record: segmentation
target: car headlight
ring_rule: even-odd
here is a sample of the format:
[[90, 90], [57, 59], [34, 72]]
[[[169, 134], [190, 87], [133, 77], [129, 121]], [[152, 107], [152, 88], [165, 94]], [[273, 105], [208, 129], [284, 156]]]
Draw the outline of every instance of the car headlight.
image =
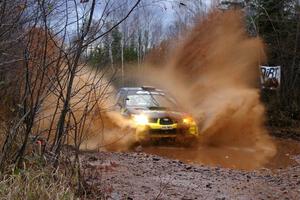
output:
[[186, 117], [182, 119], [183, 124], [190, 125], [195, 123], [194, 119], [190, 117]]
[[144, 115], [140, 114], [142, 115], [133, 115], [133, 119], [136, 124], [139, 125], [144, 125], [148, 123], [149, 121], [148, 117]]

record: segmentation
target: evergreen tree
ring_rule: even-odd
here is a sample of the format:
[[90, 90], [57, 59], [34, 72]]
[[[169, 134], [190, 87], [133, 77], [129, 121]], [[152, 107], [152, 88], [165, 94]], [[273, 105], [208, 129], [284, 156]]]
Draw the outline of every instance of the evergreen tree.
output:
[[112, 53], [114, 61], [117, 66], [119, 66], [121, 62], [121, 45], [122, 35], [118, 28], [117, 28], [113, 30], [111, 36], [112, 34]]
[[[283, 114], [289, 118], [300, 120], [299, 113], [300, 109], [300, 43], [299, 39], [300, 33], [299, 2], [295, 0], [255, 0], [252, 5], [255, 7], [255, 22], [258, 33], [264, 40], [267, 46], [268, 64], [271, 65], [280, 65], [282, 68], [282, 74], [281, 86], [278, 98], [273, 94], [264, 94], [264, 96], [271, 96], [271, 98], [266, 98], [269, 105], [269, 109], [274, 112], [274, 114], [278, 116], [277, 110], [281, 110]], [[274, 102], [274, 99], [279, 100]]]

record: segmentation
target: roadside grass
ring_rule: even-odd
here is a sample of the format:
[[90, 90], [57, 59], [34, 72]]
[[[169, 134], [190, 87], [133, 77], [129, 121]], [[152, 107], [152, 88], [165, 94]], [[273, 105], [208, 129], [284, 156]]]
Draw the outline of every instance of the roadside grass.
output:
[[26, 170], [13, 170], [11, 174], [6, 174], [1, 177], [0, 184], [0, 199], [15, 200], [23, 199], [26, 200], [36, 200], [34, 199], [52, 200], [56, 199], [63, 200], [75, 199], [75, 195], [69, 186], [69, 182], [66, 177], [58, 172], [54, 173], [48, 168], [44, 168], [36, 169], [31, 168]]
[[[0, 169], [0, 200], [17, 200], [21, 199], [28, 200], [62, 200], [85, 199], [102, 199], [103, 196], [97, 187], [90, 186], [85, 183], [78, 172], [80, 165], [74, 163], [74, 149], [67, 146], [63, 147], [59, 161], [59, 166], [55, 169], [53, 164], [54, 158], [52, 153], [46, 149], [42, 151], [41, 147], [35, 140], [29, 139], [24, 156], [19, 166], [15, 161], [15, 157], [22, 144], [23, 138], [21, 126], [19, 132], [8, 147]], [[0, 117], [0, 146], [2, 150], [0, 157], [3, 156], [3, 148], [10, 129], [7, 123], [3, 122]]]
[[58, 172], [54, 173], [48, 168], [44, 168], [36, 169], [30, 168], [25, 170], [13, 170], [12, 173], [8, 174], [2, 176], [0, 182], [0, 199], [5, 199], [9, 200], [20, 199], [32, 200], [37, 199], [64, 199], [68, 200], [71, 199], [75, 199], [75, 195], [69, 186], [69, 182], [66, 177]]
[[[31, 142], [28, 145], [24, 159], [23, 166], [19, 168], [12, 162], [13, 156], [16, 152], [17, 147], [20, 148], [19, 136], [17, 136], [11, 146], [10, 150], [7, 155], [5, 162], [5, 166], [0, 173], [0, 200], [38, 200], [42, 199], [43, 200], [69, 200], [76, 199], [75, 192], [72, 186], [72, 182], [70, 180], [63, 172], [65, 170], [59, 170], [55, 171], [51, 163], [47, 161], [46, 157], [40, 154], [38, 146]], [[0, 145], [2, 148], [8, 129], [0, 120]]]

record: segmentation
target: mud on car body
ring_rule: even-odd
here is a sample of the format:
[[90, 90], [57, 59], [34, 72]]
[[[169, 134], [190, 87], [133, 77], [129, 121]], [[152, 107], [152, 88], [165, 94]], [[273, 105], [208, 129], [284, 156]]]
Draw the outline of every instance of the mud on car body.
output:
[[141, 87], [125, 87], [120, 89], [117, 95], [116, 109], [124, 116], [132, 120], [132, 122], [136, 128], [136, 139], [139, 141], [144, 141], [153, 138], [173, 138], [183, 140], [195, 139], [199, 135], [197, 125], [193, 118], [187, 114], [179, 111], [176, 101], [163, 91], [149, 86], [145, 86]]

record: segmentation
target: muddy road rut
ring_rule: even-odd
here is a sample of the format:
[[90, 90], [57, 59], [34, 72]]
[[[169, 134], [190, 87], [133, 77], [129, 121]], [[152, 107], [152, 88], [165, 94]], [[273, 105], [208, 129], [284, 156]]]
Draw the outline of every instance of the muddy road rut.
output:
[[[110, 199], [300, 199], [300, 165], [299, 142], [279, 140], [277, 145], [278, 151], [276, 156], [263, 166], [257, 167], [257, 169], [232, 169], [242, 167], [237, 165], [234, 167], [228, 165], [220, 159], [220, 153], [218, 158], [219, 162], [215, 163], [203, 162], [206, 160], [189, 160], [196, 152], [177, 148], [167, 147], [149, 147], [142, 149], [146, 152], [104, 152], [86, 153], [82, 154], [82, 165], [87, 184], [103, 194], [103, 198]], [[217, 157], [211, 153], [217, 150], [207, 149], [201, 155]], [[232, 155], [232, 149], [222, 154], [229, 156], [223, 160], [230, 160]], [[239, 156], [239, 158], [248, 159], [251, 163], [251, 157], [245, 154]], [[191, 151], [190, 153], [182, 157], [180, 152]], [[197, 151], [201, 151], [200, 147]]]

